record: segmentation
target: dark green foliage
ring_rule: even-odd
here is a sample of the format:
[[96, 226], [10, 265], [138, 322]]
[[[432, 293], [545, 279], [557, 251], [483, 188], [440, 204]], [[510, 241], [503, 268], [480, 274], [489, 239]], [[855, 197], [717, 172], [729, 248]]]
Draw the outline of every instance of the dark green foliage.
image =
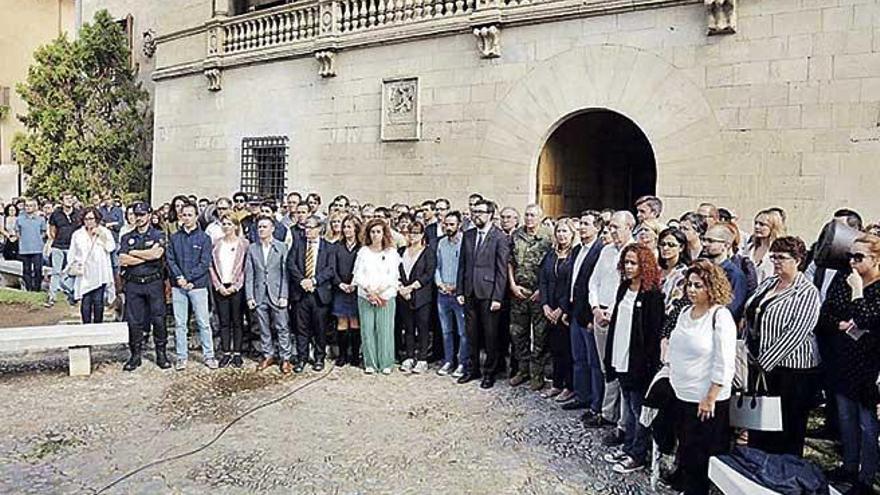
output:
[[105, 10], [95, 14], [93, 23], [83, 25], [78, 39], [71, 41], [64, 35], [34, 52], [35, 63], [29, 68], [27, 82], [18, 85], [16, 89], [28, 105], [28, 114], [18, 116], [28, 131], [16, 136], [13, 143], [16, 158], [30, 178], [27, 194], [57, 198], [63, 190], [70, 190], [84, 200], [96, 193], [110, 192], [116, 195], [147, 198], [149, 191], [151, 156], [151, 115], [148, 103], [149, 95], [136, 80], [125, 35], [122, 29]]

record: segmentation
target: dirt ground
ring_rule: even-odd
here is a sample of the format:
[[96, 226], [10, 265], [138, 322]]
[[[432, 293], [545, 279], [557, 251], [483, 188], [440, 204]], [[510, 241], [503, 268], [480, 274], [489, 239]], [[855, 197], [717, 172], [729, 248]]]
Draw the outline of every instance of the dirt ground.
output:
[[51, 308], [34, 308], [28, 305], [22, 304], [0, 304], [0, 328], [4, 328], [45, 325], [52, 325], [69, 318], [78, 318], [78, 308], [73, 306], [69, 306], [66, 302], [62, 301], [57, 303]]
[[[94, 372], [90, 377], [66, 377], [66, 352], [0, 355], [0, 423], [4, 428], [0, 447], [0, 493], [231, 493], [316, 493], [584, 494], [651, 494], [646, 473], [615, 475], [600, 458], [608, 450], [599, 443], [601, 432], [584, 430], [576, 413], [567, 412], [523, 388], [513, 389], [502, 383], [484, 392], [476, 384], [458, 385], [450, 378], [428, 375], [369, 376], [349, 367], [286, 377], [271, 369], [258, 374], [249, 360], [245, 369], [210, 371], [198, 364], [183, 372], [158, 369], [151, 361], [134, 373], [120, 371], [127, 352], [119, 345], [93, 352]], [[203, 447], [243, 413], [261, 405], [265, 406], [231, 425], [219, 440], [194, 454], [146, 469], [101, 492], [103, 488], [146, 463]], [[273, 404], [265, 403], [292, 394]]]

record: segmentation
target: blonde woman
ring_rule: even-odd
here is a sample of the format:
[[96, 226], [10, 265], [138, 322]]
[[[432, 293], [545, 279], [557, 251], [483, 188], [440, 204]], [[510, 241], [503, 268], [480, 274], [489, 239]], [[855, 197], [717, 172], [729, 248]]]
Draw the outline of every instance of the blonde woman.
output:
[[329, 243], [337, 243], [343, 238], [342, 229], [342, 224], [345, 216], [341, 211], [337, 211], [330, 214], [327, 224], [327, 229], [323, 239]]
[[742, 254], [753, 262], [757, 271], [757, 280], [759, 284], [769, 277], [774, 275], [774, 265], [770, 257], [770, 247], [776, 239], [786, 235], [785, 223], [781, 215], [776, 210], [762, 210], [755, 216], [753, 233]]

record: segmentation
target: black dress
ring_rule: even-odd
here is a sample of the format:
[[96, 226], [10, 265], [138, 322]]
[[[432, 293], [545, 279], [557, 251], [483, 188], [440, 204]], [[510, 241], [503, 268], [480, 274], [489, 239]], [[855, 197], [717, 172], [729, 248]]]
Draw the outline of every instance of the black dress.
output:
[[349, 249], [344, 240], [340, 240], [334, 243], [335, 273], [333, 284], [333, 290], [334, 292], [332, 314], [337, 317], [358, 317], [357, 292], [346, 293], [339, 289], [339, 283], [351, 284], [353, 275], [353, 270], [355, 261], [360, 245], [356, 242], [353, 248]]
[[[873, 408], [880, 400], [876, 381], [880, 372], [880, 280], [864, 288], [863, 298], [851, 301], [852, 290], [846, 281], [849, 271], [840, 271], [835, 277], [830, 287], [820, 315], [820, 331], [824, 333], [828, 344], [822, 359], [830, 362], [827, 370], [831, 375], [830, 382], [835, 392], [866, 406]], [[858, 328], [867, 331], [857, 340], [838, 329], [839, 322], [853, 320]]]

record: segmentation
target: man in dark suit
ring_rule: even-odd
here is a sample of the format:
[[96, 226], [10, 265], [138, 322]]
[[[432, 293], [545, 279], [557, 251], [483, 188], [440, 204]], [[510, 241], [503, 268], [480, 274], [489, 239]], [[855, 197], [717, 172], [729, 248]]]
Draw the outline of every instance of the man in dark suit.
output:
[[[467, 333], [470, 344], [470, 367], [457, 383], [465, 383], [482, 377], [481, 388], [487, 389], [493, 387], [500, 353], [498, 328], [499, 316], [507, 285], [507, 270], [510, 248], [508, 239], [501, 230], [491, 224], [490, 220], [494, 214], [494, 204], [484, 199], [480, 199], [475, 204], [471, 211], [474, 228], [465, 232], [462, 243], [456, 290], [458, 302], [465, 306], [465, 316]], [[480, 364], [480, 345], [483, 341], [487, 356], [481, 371]]]
[[570, 339], [572, 348], [575, 400], [563, 405], [564, 410], [588, 409], [586, 416], [600, 414], [604, 393], [604, 379], [592, 327], [592, 313], [588, 299], [588, 283], [603, 247], [598, 235], [604, 226], [599, 212], [590, 210], [581, 214], [579, 228], [580, 244], [575, 247], [571, 256], [574, 258], [572, 284], [570, 292], [573, 305]]
[[297, 355], [294, 372], [299, 373], [303, 371], [305, 363], [309, 356], [309, 343], [313, 346], [314, 363], [312, 367], [314, 371], [323, 371], [326, 351], [326, 330], [332, 298], [332, 282], [334, 275], [334, 266], [332, 252], [333, 246], [320, 238], [321, 220], [316, 216], [311, 216], [305, 220], [305, 236], [300, 242], [295, 242], [287, 259], [287, 267], [290, 278], [291, 296], [294, 302], [296, 317], [296, 339]]

